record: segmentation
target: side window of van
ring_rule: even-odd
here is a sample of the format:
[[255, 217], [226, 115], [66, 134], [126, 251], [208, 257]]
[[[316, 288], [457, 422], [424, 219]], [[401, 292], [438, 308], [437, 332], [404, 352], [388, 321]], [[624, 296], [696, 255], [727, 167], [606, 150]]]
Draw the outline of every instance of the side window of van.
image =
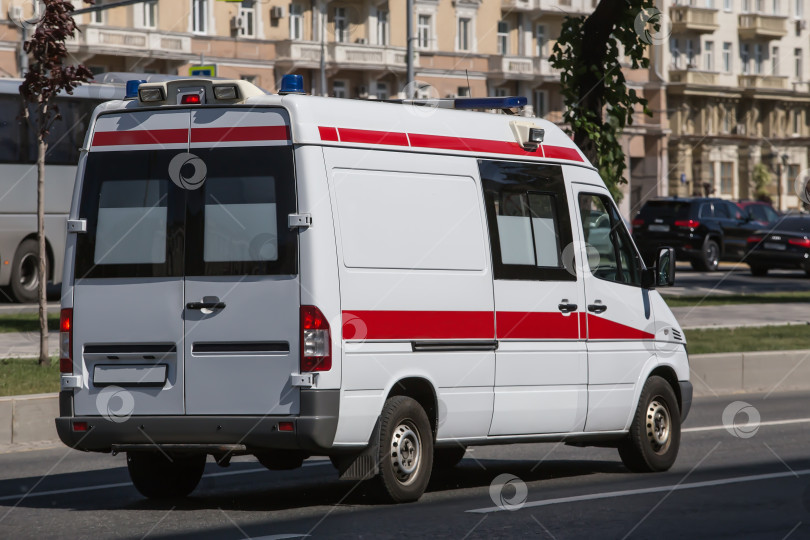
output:
[[510, 162], [481, 160], [479, 164], [485, 196], [490, 233], [495, 279], [555, 280], [576, 281], [573, 262], [565, 261], [573, 271], [566, 269], [563, 258], [563, 251], [572, 241], [569, 212], [561, 168], [557, 166]]
[[598, 253], [598, 257], [588, 256], [588, 263], [592, 274], [598, 278], [621, 283], [640, 286], [641, 278], [639, 259], [630, 239], [629, 234], [616, 209], [608, 197], [593, 194], [581, 193], [578, 198], [585, 242]]

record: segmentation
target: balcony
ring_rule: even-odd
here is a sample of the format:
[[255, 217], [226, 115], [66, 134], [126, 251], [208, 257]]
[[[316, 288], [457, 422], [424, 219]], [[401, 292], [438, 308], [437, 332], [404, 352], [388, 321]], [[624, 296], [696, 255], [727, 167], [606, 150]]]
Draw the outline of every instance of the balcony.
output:
[[191, 40], [190, 36], [143, 31], [122, 30], [88, 26], [81, 32], [76, 32], [76, 37], [67, 41], [69, 48], [93, 54], [108, 54], [128, 56], [143, 56], [145, 52], [150, 56], [155, 57], [184, 59], [192, 54]]
[[544, 14], [548, 16], [555, 15], [561, 18], [569, 15], [578, 14], [591, 14], [598, 3], [598, 0], [535, 0], [536, 8]]
[[532, 80], [539, 76], [546, 75], [555, 76], [559, 74], [559, 70], [552, 69], [547, 59], [535, 58], [524, 56], [491, 56], [489, 59], [489, 71], [492, 76], [497, 79], [514, 80]]
[[787, 89], [787, 76], [761, 75], [741, 75], [738, 77], [739, 87], [746, 89], [773, 89], [782, 90]]
[[703, 8], [699, 8], [688, 6], [674, 6], [670, 8], [670, 16], [672, 24], [672, 33], [692, 32], [697, 33], [711, 33], [718, 29], [719, 25], [717, 21], [717, 12], [715, 9]]
[[708, 86], [717, 84], [718, 74], [714, 72], [700, 71], [689, 69], [674, 69], [669, 71], [669, 75], [670, 83], [677, 84]]
[[786, 36], [788, 33], [786, 25], [786, 17], [771, 15], [747, 14], [740, 14], [739, 19], [738, 33], [741, 39], [753, 39], [757, 38], [774, 39]]
[[503, 11], [516, 12], [528, 12], [537, 9], [538, 0], [501, 0], [501, 8]]
[[[330, 69], [389, 69], [397, 71], [404, 71], [406, 67], [406, 52], [404, 48], [400, 48], [385, 46], [343, 43], [333, 43], [326, 43], [325, 51], [326, 63]], [[321, 55], [321, 44], [317, 42], [295, 41], [278, 41], [276, 48], [277, 57], [276, 62], [282, 64], [290, 64], [298, 68], [315, 68], [319, 66]], [[418, 65], [418, 53], [415, 58], [415, 65]]]

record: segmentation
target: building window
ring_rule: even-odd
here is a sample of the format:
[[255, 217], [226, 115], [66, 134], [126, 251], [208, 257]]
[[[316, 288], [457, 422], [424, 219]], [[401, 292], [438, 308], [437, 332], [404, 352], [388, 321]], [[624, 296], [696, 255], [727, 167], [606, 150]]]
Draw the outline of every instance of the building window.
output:
[[388, 82], [379, 82], [374, 85], [374, 96], [378, 99], [388, 99], [389, 94], [388, 93]]
[[780, 10], [779, 0], [772, 0], [772, 12], [774, 15], [779, 14]]
[[801, 48], [796, 48], [794, 51], [795, 74], [795, 78], [799, 81], [802, 81], [803, 77], [803, 52]]
[[457, 96], [460, 97], [470, 97], [470, 88], [467, 86], [457, 87]]
[[755, 74], [759, 75], [762, 74], [763, 68], [763, 52], [762, 45], [758, 43], [754, 44], [754, 56], [755, 70]]
[[732, 70], [731, 60], [732, 56], [732, 43], [728, 42], [724, 42], [723, 47], [723, 71], [727, 73], [731, 72]]
[[389, 10], [377, 10], [377, 41], [379, 45], [389, 45], [390, 34]]
[[257, 76], [255, 75], [241, 75], [239, 79], [248, 82], [252, 84], [256, 84], [257, 82]]
[[293, 40], [303, 40], [303, 7], [301, 4], [293, 3], [290, 6], [290, 38]]
[[800, 19], [803, 17], [803, 5], [805, 1], [806, 0], [794, 0], [794, 12], [795, 18]]
[[510, 95], [509, 93], [509, 89], [505, 87], [498, 87], [496, 88], [495, 89], [495, 96], [498, 97], [506, 97]]
[[431, 15], [419, 14], [417, 22], [417, 43], [419, 48], [428, 49], [431, 44]]
[[151, 2], [146, 2], [142, 4], [133, 6], [137, 10], [136, 12], [137, 26], [142, 28], [153, 29], [157, 27], [157, 4], [156, 0]]
[[241, 20], [241, 25], [238, 34], [242, 37], [255, 37], [255, 7], [253, 2], [248, 2], [243, 0], [239, 10], [239, 16]]
[[347, 94], [347, 89], [346, 91], [347, 86], [345, 81], [335, 80], [337, 81], [333, 81], [333, 96], [337, 98], [344, 98], [348, 97]]
[[704, 44], [704, 71], [713, 71], [713, 41], [706, 41]]
[[720, 175], [720, 193], [726, 195], [733, 195], [733, 162], [721, 162], [720, 167], [721, 174]]
[[750, 68], [750, 59], [749, 44], [743, 43], [740, 47], [740, 54], [742, 66], [742, 70], [743, 74], [749, 74]]
[[[105, 24], [106, 15], [106, 11], [96, 11], [90, 13], [90, 24]], [[32, 3], [37, 7], [34, 11], [34, 15], [37, 16], [38, 14], [40, 1]], [[96, 6], [102, 5], [105, 2], [102, 0], [97, 0], [95, 3]]]
[[750, 12], [750, 4], [751, 0], [742, 0], [742, 12], [746, 13]]
[[509, 54], [509, 27], [508, 22], [504, 21], [499, 21], [497, 27], [497, 33], [498, 55], [505, 55]]
[[775, 46], [771, 48], [771, 67], [772, 75], [777, 76], [779, 75], [779, 48]]
[[462, 51], [470, 51], [472, 41], [471, 30], [472, 22], [470, 18], [464, 17], [460, 17], [458, 20], [458, 49]]
[[723, 7], [724, 5], [724, 11], [732, 11], [732, 0], [724, 0]]
[[542, 90], [536, 90], [534, 93], [534, 113], [536, 117], [541, 117], [545, 116], [548, 112], [547, 103], [548, 96], [546, 91]]
[[546, 36], [547, 34], [545, 25], [537, 25], [536, 30], [537, 55], [543, 58], [546, 56], [546, 50], [547, 48], [546, 43], [547, 41]]
[[726, 134], [730, 133], [731, 129], [731, 111], [727, 109], [723, 114], [722, 131]]
[[207, 23], [208, 5], [209, 0], [192, 0], [192, 31], [195, 33], [206, 33], [208, 27]]
[[674, 68], [679, 69], [682, 67], [681, 56], [679, 48], [679, 42], [677, 38], [671, 38], [670, 42], [670, 46], [672, 61]]
[[341, 43], [345, 43], [349, 41], [348, 23], [346, 9], [345, 7], [336, 7], [334, 11], [334, 27], [335, 41]]
[[687, 68], [693, 68], [693, 69], [697, 67], [695, 63], [694, 55], [693, 42], [690, 38], [686, 42], [686, 46]]
[[756, 11], [759, 13], [764, 13], [765, 9], [764, 10], [765, 0], [756, 0]]

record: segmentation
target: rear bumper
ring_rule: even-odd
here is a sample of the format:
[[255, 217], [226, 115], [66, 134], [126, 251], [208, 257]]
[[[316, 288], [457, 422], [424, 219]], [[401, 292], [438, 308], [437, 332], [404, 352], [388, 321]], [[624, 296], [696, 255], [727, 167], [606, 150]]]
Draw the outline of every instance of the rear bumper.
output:
[[805, 268], [810, 263], [810, 259], [806, 253], [801, 251], [782, 251], [782, 252], [770, 250], [766, 251], [762, 250], [754, 249], [748, 255], [745, 262], [755, 265], [759, 264], [766, 267], [775, 268]]
[[[300, 412], [299, 416], [132, 416], [123, 421], [112, 421], [100, 416], [79, 416], [65, 415], [66, 411], [62, 408], [60, 417], [56, 419], [56, 428], [61, 441], [75, 449], [87, 451], [110, 452], [112, 445], [131, 444], [244, 444], [249, 452], [270, 449], [301, 450], [314, 454], [325, 452], [331, 448], [337, 428], [340, 394], [340, 390], [301, 390]], [[73, 422], [87, 422], [89, 430], [83, 432], [73, 431]], [[293, 431], [279, 431], [278, 422], [293, 422]], [[64, 406], [68, 396], [59, 399]]]

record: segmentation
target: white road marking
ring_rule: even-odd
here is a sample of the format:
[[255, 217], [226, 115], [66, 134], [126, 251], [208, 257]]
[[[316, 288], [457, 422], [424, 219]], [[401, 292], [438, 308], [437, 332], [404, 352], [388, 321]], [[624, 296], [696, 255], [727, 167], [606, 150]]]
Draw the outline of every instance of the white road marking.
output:
[[[618, 497], [639, 495], [719, 486], [732, 484], [810, 475], [810, 469], [800, 470], [720, 479], [708, 481], [627, 490], [596, 493], [536, 501], [526, 502], [520, 509], [603, 499]], [[496, 506], [469, 510], [465, 512], [472, 513], [489, 513], [505, 511], [503, 507]]]
[[[810, 418], [799, 418], [795, 419], [791, 419], [761, 422], [757, 425], [760, 427], [766, 426], [785, 425], [806, 423], [810, 423]], [[725, 430], [728, 428], [723, 425], [716, 425], [714, 426], [707, 426], [687, 428], [681, 429], [682, 433], [693, 432], [699, 432], [721, 430]]]
[[[119, 483], [103, 484], [100, 485], [61, 489], [37, 492], [34, 492], [27, 495], [22, 494], [18, 495], [9, 495], [0, 497], [0, 502], [10, 500], [16, 500], [24, 497], [27, 498], [83, 492], [126, 487], [132, 487], [131, 482], [123, 482]], [[233, 471], [227, 471], [207, 474], [202, 477], [204, 478], [231, 476], [268, 471], [265, 467]], [[318, 460], [303, 463], [302, 467], [310, 467], [331, 464], [328, 460]]]

